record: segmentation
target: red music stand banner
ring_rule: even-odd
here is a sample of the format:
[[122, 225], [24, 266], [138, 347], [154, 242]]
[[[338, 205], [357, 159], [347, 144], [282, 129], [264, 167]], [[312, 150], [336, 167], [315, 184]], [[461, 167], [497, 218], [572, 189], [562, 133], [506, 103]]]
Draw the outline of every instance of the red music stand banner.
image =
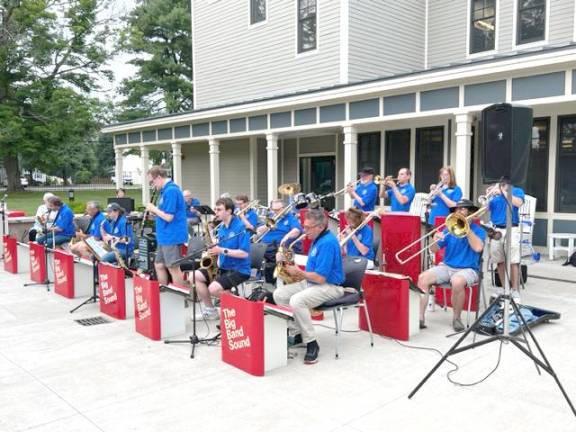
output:
[[151, 280], [135, 275], [133, 280], [134, 288], [134, 306], [135, 328], [137, 332], [153, 340], [161, 340], [160, 317], [160, 303], [159, 282]]
[[[421, 271], [421, 259], [419, 255], [402, 265], [395, 257], [397, 252], [420, 238], [420, 226], [421, 222], [420, 217], [400, 212], [396, 213], [392, 212], [383, 214], [380, 219], [381, 225], [381, 241], [384, 271], [388, 273], [394, 273], [409, 276], [415, 283]], [[400, 258], [407, 258], [419, 250], [422, 242], [418, 242], [403, 253]]]
[[72, 254], [56, 249], [54, 252], [54, 292], [67, 298], [74, 299], [74, 258]]
[[126, 300], [125, 277], [124, 270], [120, 267], [105, 263], [98, 263], [98, 272], [99, 284], [98, 288], [100, 301], [99, 302], [101, 312], [117, 319], [126, 320]]
[[264, 331], [264, 302], [252, 302], [240, 297], [235, 296], [228, 293], [222, 293], [221, 301], [222, 361], [256, 376], [263, 376], [265, 372]]
[[18, 270], [17, 240], [7, 235], [3, 235], [4, 253], [4, 270], [8, 272], [16, 274]]
[[45, 250], [43, 246], [35, 242], [30, 242], [30, 277], [33, 282], [40, 283], [44, 283], [47, 278], [47, 273], [45, 255]]

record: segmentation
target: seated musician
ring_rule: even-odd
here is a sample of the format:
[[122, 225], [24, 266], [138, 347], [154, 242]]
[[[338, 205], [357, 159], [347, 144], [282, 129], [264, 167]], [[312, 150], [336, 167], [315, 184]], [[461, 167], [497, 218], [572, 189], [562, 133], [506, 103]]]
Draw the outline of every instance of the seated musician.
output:
[[350, 197], [354, 199], [353, 206], [366, 212], [374, 210], [378, 197], [378, 188], [374, 182], [374, 170], [369, 167], [364, 167], [359, 173], [360, 181], [354, 190], [352, 184], [348, 184], [347, 191]]
[[[247, 280], [250, 276], [251, 271], [250, 248], [250, 233], [246, 230], [242, 221], [234, 215], [234, 202], [229, 198], [221, 198], [216, 201], [215, 208], [216, 219], [222, 221], [215, 230], [212, 241], [217, 244], [208, 250], [209, 254], [218, 258], [218, 274], [211, 282], [208, 270], [200, 269], [195, 271], [195, 278], [197, 293], [204, 305], [203, 319], [219, 319], [219, 314], [212, 301], [212, 297], [219, 297], [223, 290], [229, 290]], [[192, 282], [192, 276], [188, 276], [188, 281]]]
[[439, 183], [435, 185], [431, 185], [429, 197], [431, 199], [430, 204], [430, 210], [427, 221], [430, 226], [434, 226], [436, 217], [446, 217], [450, 212], [450, 208], [454, 207], [459, 200], [461, 199], [463, 194], [461, 188], [456, 184], [456, 180], [453, 168], [449, 166], [441, 168], [439, 172]]
[[60, 198], [56, 196], [48, 197], [48, 206], [52, 211], [56, 212], [54, 223], [49, 229], [49, 232], [37, 238], [37, 242], [42, 245], [46, 244], [50, 247], [53, 243], [56, 246], [69, 242], [75, 234], [75, 227], [73, 222], [74, 216], [73, 212], [67, 205], [62, 202]]
[[[450, 283], [452, 290], [452, 297], [453, 317], [452, 324], [454, 331], [459, 332], [465, 328], [461, 320], [461, 314], [465, 300], [465, 290], [467, 286], [472, 287], [479, 279], [479, 270], [480, 258], [484, 245], [486, 234], [483, 228], [474, 223], [470, 223], [471, 228], [464, 237], [458, 237], [452, 234], [446, 229], [437, 231], [434, 235], [435, 244], [431, 245], [431, 251], [435, 254], [440, 248], [445, 248], [444, 258], [442, 263], [420, 274], [418, 281], [418, 287], [426, 293], [421, 299], [420, 306], [420, 328], [426, 328], [425, 321], [425, 313], [429, 296], [429, 291], [432, 285]], [[478, 210], [470, 200], [464, 199], [459, 201], [452, 211], [456, 211], [464, 217]]]
[[[134, 251], [134, 235], [132, 226], [127, 221], [124, 209], [116, 203], [110, 203], [107, 207], [107, 216], [101, 226], [101, 235], [103, 240], [106, 244], [114, 246], [126, 264]], [[101, 257], [101, 261], [109, 263], [118, 264], [118, 258], [113, 250]]]
[[[83, 240], [89, 237], [93, 237], [98, 240], [102, 239], [100, 228], [105, 219], [104, 215], [101, 211], [99, 202], [94, 201], [88, 201], [86, 205], [86, 212], [90, 217], [90, 222], [85, 233], [80, 230], [76, 232], [76, 238], [79, 240]], [[76, 255], [81, 256], [90, 256], [91, 254], [90, 250], [84, 241], [80, 241], [70, 246], [70, 251]]]
[[258, 215], [254, 209], [246, 209], [249, 205], [249, 200], [248, 196], [244, 195], [237, 195], [235, 198], [236, 212], [244, 224], [247, 230], [256, 232], [255, 231], [258, 225]]
[[[354, 233], [350, 239], [343, 247], [347, 256], [356, 256], [365, 257], [368, 261], [366, 268], [370, 270], [374, 268], [374, 258], [375, 256], [373, 244], [373, 230], [367, 223], [366, 225]], [[341, 239], [349, 235], [354, 230], [358, 228], [363, 222], [366, 216], [361, 210], [351, 207], [346, 211], [345, 215], [346, 221], [348, 226], [341, 232]]]
[[[301, 225], [294, 213], [289, 212], [276, 221], [274, 229], [270, 229], [264, 225], [257, 228], [258, 235], [263, 235], [261, 242], [268, 244], [265, 256], [265, 269], [264, 273], [266, 282], [272, 284], [276, 283], [273, 275], [276, 264], [276, 253], [279, 246], [284, 245], [289, 246], [292, 241], [301, 235], [302, 230]], [[286, 209], [283, 201], [279, 199], [274, 199], [271, 203], [270, 207], [272, 218], [275, 218]], [[293, 252], [298, 253], [298, 245], [296, 245]]]
[[311, 209], [306, 214], [303, 228], [307, 237], [313, 241], [310, 250], [306, 267], [304, 271], [295, 265], [286, 265], [285, 269], [290, 275], [303, 280], [295, 283], [281, 286], [274, 291], [273, 296], [276, 303], [292, 306], [295, 322], [290, 324], [290, 331], [296, 343], [301, 341], [307, 344], [307, 351], [303, 362], [307, 364], [317, 363], [319, 348], [310, 314], [310, 309], [318, 306], [329, 300], [336, 299], [344, 295], [344, 289], [341, 285], [344, 281], [343, 263], [337, 238], [327, 227], [328, 221], [322, 209]]
[[43, 202], [37, 209], [35, 217], [35, 221], [33, 226], [29, 232], [29, 241], [35, 241], [37, 236], [38, 235], [42, 234], [45, 228], [49, 228], [53, 223], [56, 213], [51, 210], [48, 206], [48, 198], [55, 196], [54, 194], [48, 192], [43, 195]]
[[394, 179], [387, 177], [382, 185], [380, 189], [380, 197], [390, 199], [391, 205], [391, 211], [399, 211], [408, 212], [415, 195], [415, 190], [413, 186], [410, 182], [411, 176], [411, 171], [407, 168], [401, 168], [398, 173], [397, 183]]
[[194, 208], [201, 205], [199, 198], [194, 198], [190, 190], [184, 190], [183, 193], [186, 211], [186, 216], [188, 223], [189, 227], [197, 225], [201, 222], [200, 213], [199, 215], [198, 211]]

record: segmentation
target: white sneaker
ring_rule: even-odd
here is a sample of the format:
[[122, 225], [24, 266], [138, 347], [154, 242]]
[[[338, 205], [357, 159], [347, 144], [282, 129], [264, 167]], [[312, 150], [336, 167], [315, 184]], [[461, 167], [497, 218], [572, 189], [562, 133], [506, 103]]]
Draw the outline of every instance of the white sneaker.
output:
[[202, 311], [196, 313], [196, 320], [219, 320], [220, 316], [219, 312], [217, 308], [211, 308], [203, 307]]
[[520, 294], [518, 290], [511, 290], [510, 292], [512, 297], [516, 303], [520, 303], [521, 301], [521, 299]]

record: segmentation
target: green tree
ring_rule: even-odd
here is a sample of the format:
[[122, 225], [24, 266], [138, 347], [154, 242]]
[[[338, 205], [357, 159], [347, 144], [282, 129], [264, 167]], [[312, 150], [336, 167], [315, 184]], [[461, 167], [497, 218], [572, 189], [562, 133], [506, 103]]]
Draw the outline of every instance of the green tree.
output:
[[[111, 73], [103, 67], [109, 56], [106, 46], [106, 39], [110, 37], [109, 23], [98, 20], [99, 10], [108, 6], [110, 0], [0, 0], [0, 157], [7, 172], [9, 191], [20, 188], [19, 158], [27, 168], [54, 168], [64, 157], [73, 155], [74, 151], [84, 152], [82, 145], [96, 129], [99, 103], [88, 96], [90, 92], [99, 88], [98, 78], [111, 78]], [[65, 163], [71, 163], [69, 157]]]
[[176, 113], [193, 109], [191, 23], [190, 0], [141, 0], [126, 20], [126, 26], [121, 35], [120, 50], [135, 56], [129, 62], [138, 68], [134, 78], [123, 80], [119, 93], [127, 98], [122, 103], [123, 109], [117, 120], [130, 120], [160, 113]]

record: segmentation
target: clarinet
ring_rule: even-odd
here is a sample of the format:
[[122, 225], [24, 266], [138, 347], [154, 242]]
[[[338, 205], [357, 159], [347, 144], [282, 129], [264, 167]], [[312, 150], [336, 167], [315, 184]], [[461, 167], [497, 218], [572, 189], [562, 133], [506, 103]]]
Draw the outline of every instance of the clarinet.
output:
[[[145, 223], [148, 217], [149, 213], [148, 209], [147, 211], [146, 209], [143, 214], [141, 231], [140, 232], [140, 236], [141, 238], [144, 234], [145, 227]], [[157, 193], [157, 189], [154, 189], [152, 195], [151, 199], [150, 201], [155, 204], [156, 197]]]

